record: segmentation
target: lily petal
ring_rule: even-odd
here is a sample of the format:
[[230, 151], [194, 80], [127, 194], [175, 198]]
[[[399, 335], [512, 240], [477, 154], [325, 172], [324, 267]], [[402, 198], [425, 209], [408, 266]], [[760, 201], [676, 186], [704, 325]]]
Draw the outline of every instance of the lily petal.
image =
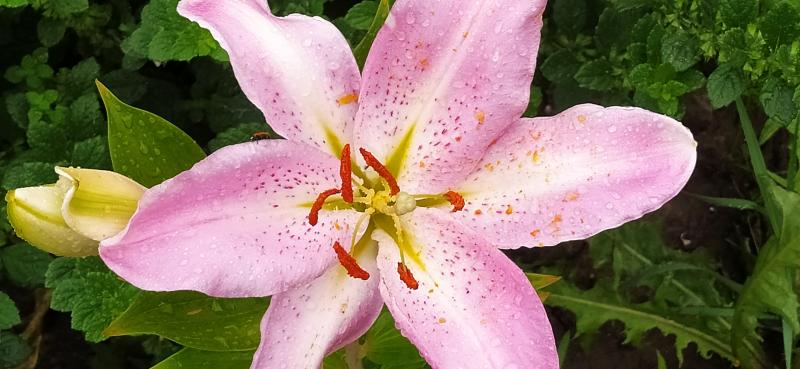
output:
[[640, 217], [660, 207], [679, 192], [689, 179], [696, 161], [696, 144], [690, 132], [678, 122], [668, 117], [637, 108], [603, 107], [592, 105], [580, 105], [553, 117], [525, 119], [512, 127], [486, 153], [477, 169], [459, 188], [466, 201], [465, 211], [454, 213], [465, 225], [480, 232], [498, 247], [515, 248], [522, 246], [547, 246], [570, 240], [582, 239]]
[[39, 249], [61, 256], [78, 257], [97, 255], [98, 242], [82, 235], [71, 229], [64, 220], [61, 210], [64, 199], [64, 193], [62, 189], [54, 185], [23, 188], [9, 191], [6, 195], [8, 218], [18, 236]]
[[139, 203], [139, 207], [126, 229], [116, 236], [101, 243], [100, 254], [107, 265], [125, 280], [143, 289], [155, 291], [193, 290], [219, 297], [246, 297], [271, 295], [309, 282], [324, 272], [337, 259], [330, 247], [337, 241], [349, 246], [352, 230], [350, 226], [359, 216], [355, 211], [323, 211], [316, 227], [309, 226], [307, 219], [311, 205], [318, 193], [339, 185], [338, 160], [308, 145], [284, 140], [264, 140], [226, 147], [219, 150], [187, 171], [145, 192]]
[[271, 14], [265, 0], [182, 0], [178, 6], [178, 13], [210, 30], [214, 37], [229, 54], [231, 64], [242, 89], [248, 97], [264, 114], [271, 127], [285, 138], [307, 143], [333, 154], [339, 154], [342, 140], [349, 138], [349, 124], [355, 116], [360, 83], [359, 70], [347, 42], [335, 26], [323, 19], [295, 14], [285, 17], [277, 17]]
[[373, 276], [366, 281], [349, 277], [344, 269], [339, 264], [332, 267], [318, 279], [303, 287], [273, 296], [268, 312], [262, 322], [262, 339], [260, 347], [254, 358], [251, 369], [292, 368], [319, 368], [326, 355], [354, 341], [367, 331], [379, 314], [383, 303], [378, 287], [378, 274], [376, 266], [377, 247], [371, 244], [358, 256], [359, 265]]
[[115, 172], [90, 169], [56, 167], [55, 171], [59, 174], [60, 178], [57, 185], [64, 193], [64, 200], [62, 206], [62, 215], [67, 225], [78, 233], [97, 241], [111, 237], [124, 229], [137, 207], [137, 202], [146, 188], [132, 180]]
[[389, 166], [398, 179], [403, 190], [412, 193], [440, 193], [459, 183], [471, 172], [483, 151], [510, 124], [519, 119], [528, 104], [539, 41], [545, 0], [466, 1], [398, 0], [375, 41], [365, 65], [360, 110], [356, 118], [354, 141], [358, 147], [367, 148]]
[[[381, 275], [381, 293], [402, 334], [418, 347], [422, 355], [434, 369], [466, 368], [516, 369], [558, 369], [558, 358], [553, 335], [544, 307], [522, 270], [478, 234], [464, 227], [440, 210], [421, 208], [404, 217], [405, 231], [412, 236], [418, 255], [414, 258], [406, 254], [407, 265], [419, 283], [419, 289], [411, 290], [398, 278], [397, 267], [400, 257], [397, 245], [386, 233], [378, 232], [374, 234], [380, 245], [378, 265]], [[421, 260], [421, 265], [409, 259]]]

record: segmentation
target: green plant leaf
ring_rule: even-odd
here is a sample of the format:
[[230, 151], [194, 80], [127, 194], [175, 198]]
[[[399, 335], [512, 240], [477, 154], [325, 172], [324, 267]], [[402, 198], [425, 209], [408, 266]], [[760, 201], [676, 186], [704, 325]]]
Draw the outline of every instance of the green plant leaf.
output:
[[150, 369], [248, 369], [250, 367], [254, 353], [253, 351], [239, 352], [214, 352], [204, 351], [186, 348], [154, 366]]
[[96, 257], [82, 258], [59, 258], [50, 263], [46, 276], [46, 287], [53, 289], [51, 306], [54, 310], [72, 313], [72, 328], [85, 332], [87, 341], [98, 342], [106, 338], [101, 333], [107, 326], [129, 306], [137, 294], [138, 290], [120, 279], [104, 265], [102, 261]]
[[673, 66], [676, 71], [684, 71], [693, 65], [699, 60], [700, 52], [697, 39], [692, 35], [685, 31], [679, 28], [670, 28], [663, 36], [661, 47], [661, 55], [664, 62]]
[[759, 326], [759, 318], [768, 313], [778, 315], [796, 332], [800, 331], [800, 321], [798, 317], [798, 297], [795, 291], [795, 274], [800, 266], [800, 220], [797, 216], [800, 212], [800, 195], [785, 190], [774, 184], [767, 189], [768, 201], [775, 203], [777, 213], [772, 215], [778, 226], [775, 230], [776, 234], [761, 248], [752, 274], [747, 280], [736, 304], [731, 339], [734, 351], [740, 359], [743, 368], [767, 368], [769, 361], [761, 346], [760, 339], [753, 334]]
[[50, 263], [54, 259], [49, 254], [42, 251], [27, 244], [17, 244], [1, 249], [0, 250], [0, 259], [7, 275], [11, 281], [20, 286], [27, 287], [36, 287], [44, 284], [46, 272]]
[[718, 108], [722, 107], [731, 103], [743, 93], [745, 88], [744, 78], [741, 71], [729, 64], [723, 64], [716, 69], [708, 78], [707, 85], [708, 95], [713, 107]]
[[366, 334], [364, 343], [362, 349], [367, 360], [379, 365], [383, 368], [420, 368], [425, 366], [425, 362], [419, 354], [418, 350], [406, 338], [401, 335], [394, 322], [388, 310], [384, 309], [376, 321]]
[[227, 61], [227, 55], [210, 33], [195, 23], [181, 16], [177, 12], [178, 0], [152, 0], [143, 8], [139, 27], [121, 45], [126, 54], [157, 61], [164, 61], [175, 60], [184, 61], [200, 56], [210, 56], [220, 61]]
[[366, 34], [354, 49], [353, 51], [357, 62], [360, 68], [363, 68], [365, 62], [370, 49], [375, 38], [389, 14], [390, 8], [391, 6], [389, 0], [380, 0], [375, 14], [371, 24], [368, 29]]
[[597, 60], [594, 60], [583, 65], [574, 76], [575, 80], [579, 83], [581, 87], [587, 88], [600, 91], [607, 91], [613, 88], [617, 83], [617, 79], [614, 75], [613, 66], [606, 60], [601, 59]]
[[4, 330], [12, 327], [20, 323], [21, 321], [19, 313], [14, 303], [10, 298], [10, 297], [1, 291], [0, 292], [0, 330]]
[[370, 27], [378, 11], [379, 6], [379, 2], [375, 0], [368, 0], [358, 3], [349, 9], [344, 19], [345, 19], [350, 26], [358, 30], [367, 31]]
[[32, 352], [31, 348], [17, 335], [7, 331], [0, 332], [0, 368], [13, 368], [29, 356]]
[[639, 343], [645, 332], [655, 328], [675, 336], [677, 352], [680, 358], [683, 350], [691, 343], [695, 343], [702, 354], [707, 357], [712, 351], [732, 361], [736, 360], [726, 337], [721, 337], [713, 333], [675, 319], [671, 319], [665, 312], [648, 303], [634, 305], [621, 301], [613, 290], [604, 285], [598, 285], [589, 290], [583, 291], [563, 282], [550, 287], [551, 294], [547, 301], [547, 305], [563, 307], [575, 312], [577, 319], [576, 325], [578, 333], [596, 331], [606, 322], [610, 320], [617, 320], [625, 323], [626, 342]]
[[109, 147], [112, 163], [115, 171], [131, 178], [147, 187], [155, 185], [182, 172], [204, 158], [205, 154], [195, 141], [181, 130], [162, 118], [146, 111], [129, 106], [118, 99], [98, 81], [97, 85], [106, 108], [108, 116], [108, 131]]
[[139, 295], [130, 307], [104, 330], [104, 335], [111, 336], [154, 334], [169, 339], [187, 347], [208, 351], [244, 351], [257, 349], [260, 339], [259, 324], [268, 306], [268, 300], [263, 298], [239, 299], [226, 299], [214, 298], [195, 292], [156, 293], [146, 292]]
[[11, 7], [9, 8], [21, 7], [29, 4], [29, 0], [0, 0], [0, 7]]

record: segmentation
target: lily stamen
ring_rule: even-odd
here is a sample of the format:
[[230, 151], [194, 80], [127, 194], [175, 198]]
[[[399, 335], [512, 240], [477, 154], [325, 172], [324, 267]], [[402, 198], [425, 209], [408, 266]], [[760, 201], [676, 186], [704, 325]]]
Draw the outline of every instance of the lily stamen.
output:
[[400, 277], [401, 281], [403, 281], [409, 289], [414, 290], [418, 289], [419, 285], [417, 280], [415, 279], [413, 275], [404, 262], [400, 262], [397, 267], [397, 271]]
[[360, 148], [359, 150], [367, 165], [377, 172], [382, 178], [386, 180], [389, 186], [390, 192], [391, 195], [395, 195], [400, 192], [400, 189], [395, 178], [387, 168], [371, 153], [363, 148]]
[[453, 208], [451, 212], [455, 212], [459, 211], [463, 209], [465, 205], [465, 201], [462, 195], [456, 192], [452, 191], [448, 191], [443, 195], [447, 201], [453, 205]]
[[344, 267], [350, 277], [365, 280], [369, 279], [370, 274], [358, 265], [356, 259], [345, 250], [343, 248], [338, 241], [334, 243], [333, 248], [341, 265]]
[[314, 226], [317, 224], [319, 212], [324, 204], [327, 198], [333, 195], [338, 194], [341, 192], [339, 189], [329, 189], [319, 194], [312, 206], [308, 217], [310, 225]]
[[341, 192], [343, 200], [348, 203], [353, 203], [352, 172], [352, 166], [350, 149], [350, 145], [346, 144], [342, 150], [341, 157], [340, 174], [342, 183], [341, 188]]

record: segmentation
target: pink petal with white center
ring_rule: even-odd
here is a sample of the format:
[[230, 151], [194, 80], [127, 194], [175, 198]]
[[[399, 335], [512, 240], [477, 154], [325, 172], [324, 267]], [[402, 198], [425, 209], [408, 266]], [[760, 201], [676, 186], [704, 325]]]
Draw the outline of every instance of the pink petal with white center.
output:
[[[393, 7], [371, 50], [364, 69], [360, 111], [357, 115], [354, 136], [355, 147], [365, 147], [394, 170], [402, 189], [410, 193], [439, 193], [457, 184], [470, 173], [482, 152], [510, 124], [516, 121], [527, 107], [539, 41], [545, 0], [478, 1], [426, 0], [398, 0]], [[393, 168], [391, 157], [409, 133], [412, 138], [406, 154], [403, 163]]]
[[677, 194], [685, 185], [694, 169], [696, 158], [696, 144], [690, 131], [671, 118], [641, 109], [617, 107], [605, 108], [593, 105], [580, 105], [553, 117], [524, 119], [512, 127], [488, 150], [477, 169], [459, 188], [466, 201], [465, 210], [452, 214], [468, 227], [480, 232], [499, 248], [515, 248], [526, 246], [550, 246], [569, 240], [583, 239], [607, 229], [613, 228], [657, 209]]
[[338, 240], [349, 247], [353, 225], [359, 215], [353, 211], [323, 211], [316, 226], [310, 226], [307, 219], [311, 203], [321, 191], [339, 186], [338, 160], [306, 144], [282, 140], [264, 140], [226, 147], [214, 153], [187, 171], [145, 192], [140, 201], [138, 209], [125, 230], [116, 236], [101, 243], [100, 254], [107, 265], [124, 279], [142, 289], [157, 291], [193, 290], [220, 297], [267, 296], [313, 280], [337, 260], [331, 246]]
[[440, 210], [420, 208], [403, 218], [405, 230], [412, 238], [422, 265], [417, 264], [406, 254], [407, 265], [420, 284], [417, 290], [410, 290], [398, 277], [397, 268], [400, 257], [396, 243], [386, 233], [378, 232], [374, 235], [379, 243], [378, 267], [381, 274], [381, 293], [402, 334], [418, 347], [422, 355], [434, 369], [478, 368], [493, 369], [558, 369], [558, 358], [552, 331], [544, 307], [522, 270], [480, 235], [464, 227]]
[[180, 14], [210, 30], [214, 37], [229, 54], [232, 67], [242, 89], [248, 97], [264, 114], [271, 127], [285, 138], [304, 142], [337, 155], [341, 149], [330, 135], [344, 142], [350, 137], [350, 126], [358, 107], [357, 100], [360, 83], [359, 70], [347, 42], [335, 26], [322, 18], [293, 14], [286, 17], [277, 17], [271, 14], [265, 0], [182, 0], [177, 7]]
[[251, 369], [293, 368], [316, 369], [321, 367], [322, 361], [326, 355], [354, 341], [367, 331], [379, 314], [383, 303], [378, 287], [378, 272], [376, 266], [377, 246], [369, 246], [357, 259], [360, 266], [370, 273], [371, 277], [366, 281], [349, 277], [343, 267], [336, 265], [309, 285], [273, 296], [268, 312], [262, 322], [262, 339], [260, 347], [254, 358]]

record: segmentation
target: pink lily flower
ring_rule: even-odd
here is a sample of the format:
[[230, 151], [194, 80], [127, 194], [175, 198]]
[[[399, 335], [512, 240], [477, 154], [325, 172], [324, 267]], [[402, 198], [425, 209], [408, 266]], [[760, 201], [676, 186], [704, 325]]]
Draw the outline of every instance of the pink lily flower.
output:
[[262, 340], [251, 368], [319, 368], [325, 355], [359, 338], [374, 321], [385, 303], [403, 334], [415, 344], [432, 368], [550, 369], [559, 367], [553, 335], [543, 306], [523, 272], [499, 250], [550, 245], [585, 238], [659, 208], [685, 185], [696, 163], [696, 145], [690, 132], [671, 118], [640, 109], [579, 105], [553, 117], [524, 119], [536, 59], [545, 0], [469, 1], [441, 0], [398, 0], [378, 35], [361, 75], [346, 40], [329, 21], [298, 15], [275, 17], [263, 0], [181, 0], [178, 12], [210, 30], [230, 56], [231, 64], [244, 92], [285, 140], [262, 140], [223, 148], [185, 172], [145, 192], [125, 231], [101, 243], [100, 254], [109, 267], [132, 284], [153, 291], [193, 290], [220, 297], [271, 296], [271, 304], [261, 326]]

